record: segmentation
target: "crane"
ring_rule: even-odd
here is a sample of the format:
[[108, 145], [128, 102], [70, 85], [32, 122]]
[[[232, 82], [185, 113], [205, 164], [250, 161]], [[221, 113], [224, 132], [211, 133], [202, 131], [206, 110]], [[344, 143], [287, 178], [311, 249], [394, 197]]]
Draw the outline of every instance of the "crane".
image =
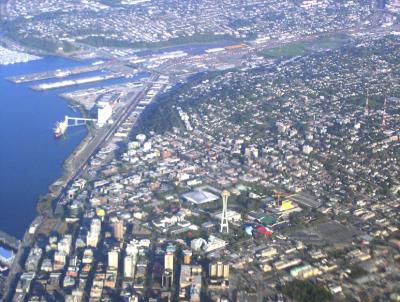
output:
[[282, 204], [282, 200], [281, 198], [283, 197], [293, 195], [290, 193], [288, 193], [280, 191], [274, 191], [273, 197], [277, 198], [277, 201], [275, 205], [281, 206], [280, 205]]

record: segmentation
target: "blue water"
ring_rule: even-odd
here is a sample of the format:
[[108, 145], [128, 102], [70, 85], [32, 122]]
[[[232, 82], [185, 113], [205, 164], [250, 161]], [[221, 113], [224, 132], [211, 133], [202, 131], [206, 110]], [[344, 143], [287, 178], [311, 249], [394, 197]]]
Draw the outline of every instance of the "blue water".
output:
[[62, 163], [86, 135], [85, 127], [68, 129], [67, 139], [54, 140], [52, 129], [58, 120], [62, 120], [65, 115], [79, 116], [79, 112], [74, 112], [68, 105], [67, 101], [58, 96], [58, 90], [42, 92], [33, 91], [29, 87], [33, 83], [15, 84], [4, 79], [9, 76], [17, 75], [69, 67], [87, 64], [89, 62], [79, 62], [56, 57], [48, 57], [41, 60], [5, 66], [0, 66], [0, 196], [0, 229], [19, 238], [22, 237], [27, 227], [35, 217], [35, 207], [38, 195], [48, 193], [48, 186], [62, 174]]

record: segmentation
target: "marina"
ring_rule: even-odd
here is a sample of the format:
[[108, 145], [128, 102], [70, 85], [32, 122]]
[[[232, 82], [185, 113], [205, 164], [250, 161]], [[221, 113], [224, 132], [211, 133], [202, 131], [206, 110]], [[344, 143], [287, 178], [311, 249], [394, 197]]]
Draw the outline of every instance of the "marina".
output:
[[0, 47], [0, 65], [6, 65], [20, 63], [32, 61], [41, 59], [41, 57], [21, 52], [13, 50], [8, 49], [1, 46]]

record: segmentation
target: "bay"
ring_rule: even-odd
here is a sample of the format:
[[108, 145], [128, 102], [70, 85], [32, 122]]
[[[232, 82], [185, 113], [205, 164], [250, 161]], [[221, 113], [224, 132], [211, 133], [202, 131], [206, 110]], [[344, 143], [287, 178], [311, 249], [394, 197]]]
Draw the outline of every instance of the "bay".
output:
[[57, 120], [62, 120], [65, 115], [80, 116], [79, 112], [72, 111], [67, 101], [58, 96], [61, 91], [50, 91], [40, 92], [30, 89], [31, 83], [15, 84], [7, 80], [6, 77], [82, 65], [89, 63], [70, 60], [58, 57], [47, 57], [41, 60], [4, 66], [0, 66], [0, 229], [18, 238], [22, 238], [27, 227], [36, 215], [35, 208], [38, 196], [48, 192], [48, 186], [62, 174], [62, 163], [86, 135], [86, 128], [82, 127], [69, 129], [67, 138], [56, 140], [53, 135], [53, 128]]

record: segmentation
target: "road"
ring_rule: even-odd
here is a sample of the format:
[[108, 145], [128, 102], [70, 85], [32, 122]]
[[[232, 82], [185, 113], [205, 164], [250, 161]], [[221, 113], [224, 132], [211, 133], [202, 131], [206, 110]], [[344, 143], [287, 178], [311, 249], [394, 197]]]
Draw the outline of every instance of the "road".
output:
[[[11, 265], [9, 273], [4, 287], [5, 289], [4, 296], [2, 301], [11, 301], [14, 293], [14, 289], [17, 284], [18, 279], [17, 278], [22, 271], [22, 266], [20, 265], [24, 260], [25, 253], [26, 249], [30, 249], [33, 244], [33, 236], [29, 232], [29, 227], [28, 227], [20, 243], [12, 265]], [[31, 225], [38, 223], [43, 219], [39, 216], [34, 219]]]

